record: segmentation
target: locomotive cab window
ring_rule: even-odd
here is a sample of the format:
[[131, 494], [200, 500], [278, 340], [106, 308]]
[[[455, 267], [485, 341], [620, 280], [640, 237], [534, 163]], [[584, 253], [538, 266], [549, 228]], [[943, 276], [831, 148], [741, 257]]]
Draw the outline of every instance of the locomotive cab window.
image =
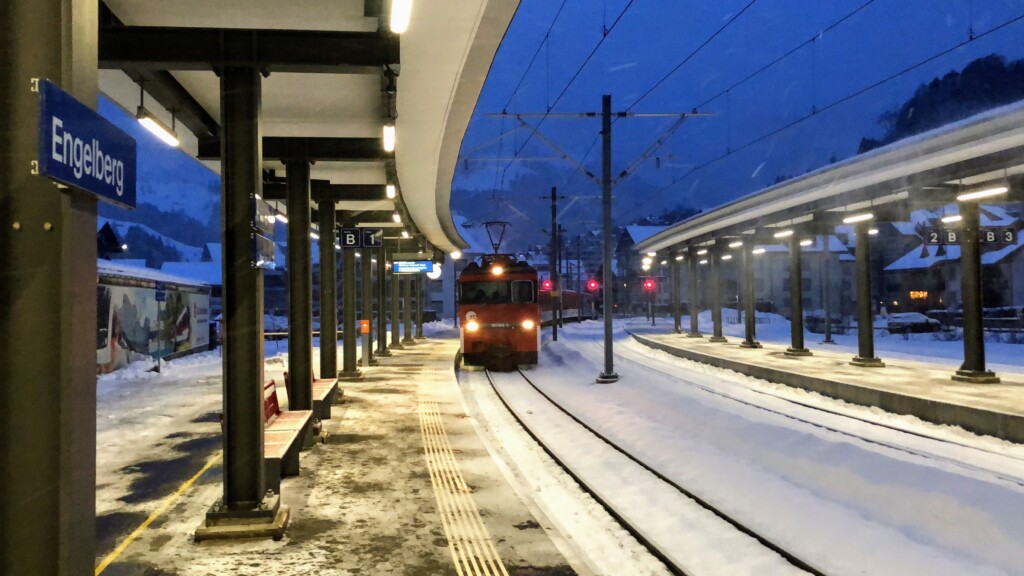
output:
[[512, 301], [516, 303], [531, 303], [535, 301], [535, 286], [534, 282], [526, 280], [519, 280], [517, 281], [512, 281]]
[[464, 282], [461, 286], [461, 304], [493, 304], [510, 302], [510, 292], [509, 282], [505, 281], [484, 281], [482, 282]]

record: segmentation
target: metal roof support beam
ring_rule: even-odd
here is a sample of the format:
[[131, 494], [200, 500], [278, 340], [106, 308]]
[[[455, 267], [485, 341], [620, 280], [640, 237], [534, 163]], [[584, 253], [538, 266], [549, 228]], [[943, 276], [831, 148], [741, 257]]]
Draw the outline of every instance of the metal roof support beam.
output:
[[[386, 200], [386, 185], [344, 184], [333, 184], [324, 180], [312, 180], [312, 200], [318, 203], [325, 202], [358, 201], [381, 201]], [[272, 181], [263, 183], [263, 196], [265, 200], [286, 200], [286, 189], [283, 182]]]
[[[383, 150], [380, 138], [299, 137], [263, 137], [262, 142], [262, 156], [264, 160], [274, 160], [302, 158], [312, 162], [319, 161], [384, 161], [392, 156]], [[197, 156], [203, 160], [217, 160], [220, 156], [220, 136], [211, 136], [199, 139]]]
[[[128, 66], [122, 70], [134, 81], [143, 83], [146, 92], [164, 108], [174, 112], [176, 119], [184, 125], [198, 138], [219, 134], [219, 125], [194, 97], [166, 70], [157, 70]], [[101, 29], [124, 26], [122, 21], [114, 14], [104, 2], [99, 3], [99, 20]]]
[[198, 70], [206, 71], [241, 66], [258, 68], [265, 73], [280, 72], [313, 73], [379, 73], [382, 66], [399, 64], [399, 39], [397, 35], [386, 33], [312, 31], [302, 30], [278, 30], [127, 26], [102, 26], [99, 32], [99, 67], [103, 69]]

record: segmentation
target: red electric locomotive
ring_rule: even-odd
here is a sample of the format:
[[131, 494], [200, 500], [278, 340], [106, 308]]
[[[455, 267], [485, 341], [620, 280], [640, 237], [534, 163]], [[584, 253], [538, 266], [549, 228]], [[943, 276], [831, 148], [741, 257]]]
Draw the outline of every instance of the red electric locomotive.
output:
[[472, 262], [462, 271], [458, 282], [460, 338], [463, 361], [469, 365], [481, 365], [491, 368], [510, 369], [519, 364], [536, 364], [540, 342], [540, 309], [538, 300], [537, 271], [526, 262], [518, 261], [514, 255], [493, 254], [482, 256], [480, 264]]

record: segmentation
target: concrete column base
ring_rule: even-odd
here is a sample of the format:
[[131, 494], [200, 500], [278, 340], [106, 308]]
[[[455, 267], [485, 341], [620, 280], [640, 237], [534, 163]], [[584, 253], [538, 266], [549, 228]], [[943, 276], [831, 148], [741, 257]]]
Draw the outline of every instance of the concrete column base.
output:
[[385, 350], [381, 351], [378, 351], [374, 354], [379, 357], [388, 357], [392, 356], [392, 354], [390, 350]]
[[820, 344], [831, 345], [836, 345], [837, 343], [833, 340], [824, 340], [820, 342]]
[[790, 347], [783, 353], [787, 356], [809, 356], [813, 355], [811, 351], [805, 348], [794, 348]]
[[420, 334], [418, 335], [416, 335], [414, 339], [419, 340], [427, 338], [424, 335]]
[[618, 381], [619, 377], [616, 373], [612, 372], [613, 373], [601, 373], [595, 380], [597, 384], [607, 384], [614, 383]]
[[290, 516], [290, 507], [280, 505], [280, 495], [272, 494], [265, 497], [259, 508], [252, 510], [227, 510], [220, 499], [211, 506], [203, 523], [195, 530], [194, 539], [197, 543], [205, 540], [255, 538], [271, 538], [279, 541], [284, 535]]
[[417, 344], [413, 338], [404, 338], [401, 342], [403, 343], [402, 344], [406, 346], [413, 345], [413, 346]]
[[994, 372], [986, 370], [964, 370], [960, 369], [950, 379], [960, 382], [983, 384], [996, 384], [1000, 382], [1000, 378], [996, 376]]
[[389, 349], [393, 351], [396, 350], [401, 350], [405, 348], [401, 343], [394, 343], [389, 346]]
[[885, 366], [884, 362], [880, 359], [876, 357], [858, 357], [853, 358], [850, 362], [851, 365], [863, 367], [883, 367]]
[[687, 332], [684, 337], [691, 338], [703, 338], [703, 336], [699, 331], [697, 332]]
[[363, 376], [362, 372], [357, 369], [353, 371], [349, 372], [343, 371], [339, 372], [338, 377], [339, 381], [351, 381], [360, 380]]
[[739, 347], [749, 349], [759, 349], [763, 347], [761, 343], [755, 340], [751, 341], [745, 340], [739, 344]]
[[726, 338], [722, 336], [712, 336], [708, 338], [708, 341], [714, 343], [724, 343], [728, 342], [727, 338]]

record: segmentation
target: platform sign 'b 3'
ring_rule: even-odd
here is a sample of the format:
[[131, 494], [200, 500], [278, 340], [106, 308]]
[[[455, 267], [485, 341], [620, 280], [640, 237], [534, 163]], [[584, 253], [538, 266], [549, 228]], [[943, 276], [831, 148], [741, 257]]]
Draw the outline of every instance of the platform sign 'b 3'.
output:
[[342, 228], [340, 234], [340, 246], [343, 248], [357, 248], [361, 247], [361, 230], [358, 228]]

